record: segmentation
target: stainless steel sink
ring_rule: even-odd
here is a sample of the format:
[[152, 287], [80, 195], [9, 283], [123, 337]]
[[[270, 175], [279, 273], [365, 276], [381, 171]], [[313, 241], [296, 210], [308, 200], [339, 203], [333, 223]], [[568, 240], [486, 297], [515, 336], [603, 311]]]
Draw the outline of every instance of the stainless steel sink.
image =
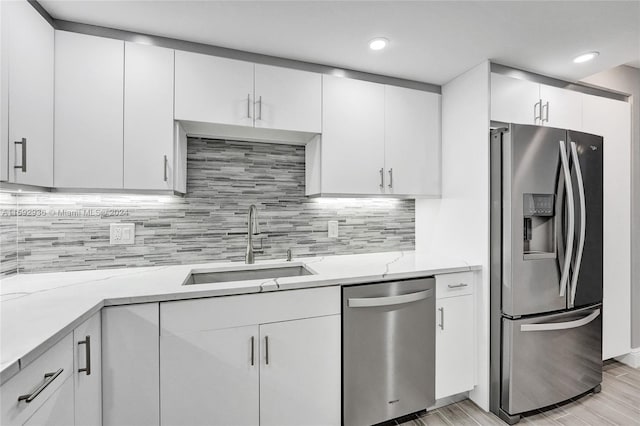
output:
[[208, 284], [225, 282], [279, 278], [297, 276], [313, 275], [313, 273], [303, 265], [295, 265], [297, 266], [272, 267], [245, 269], [229, 270], [207, 271], [193, 271], [187, 278], [183, 285]]

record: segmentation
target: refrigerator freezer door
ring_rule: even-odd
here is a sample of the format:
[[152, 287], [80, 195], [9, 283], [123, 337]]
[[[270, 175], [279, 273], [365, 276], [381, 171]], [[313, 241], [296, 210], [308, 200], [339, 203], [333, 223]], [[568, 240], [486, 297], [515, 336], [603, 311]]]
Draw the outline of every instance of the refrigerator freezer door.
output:
[[[562, 209], [557, 208], [562, 201], [558, 190], [564, 190], [565, 198], [574, 196], [559, 185], [559, 177], [563, 171], [561, 160], [562, 145], [566, 145], [567, 131], [552, 128], [512, 124], [502, 138], [502, 155], [498, 158], [492, 158], [492, 167], [501, 167], [502, 192], [500, 201], [502, 206], [502, 280], [502, 312], [510, 316], [518, 316], [563, 310], [567, 307], [567, 297], [561, 293], [560, 277], [564, 262], [559, 262], [557, 240], [566, 241], [562, 224]], [[562, 179], [560, 183], [568, 184]]]
[[544, 407], [561, 402], [593, 389], [602, 382], [601, 339], [601, 329], [602, 325], [601, 306], [598, 306], [564, 313], [517, 320], [502, 319], [503, 353], [501, 407], [508, 414], [513, 415]]
[[574, 253], [582, 253], [581, 259], [576, 258], [572, 262], [572, 283], [570, 307], [590, 306], [601, 302], [603, 294], [603, 147], [603, 138], [599, 136], [572, 131], [568, 131], [568, 140], [572, 146], [572, 179], [574, 188], [584, 187], [584, 200], [580, 202], [580, 195], [576, 189], [576, 215], [575, 232], [576, 236], [584, 235], [584, 239], [576, 238], [575, 242]]

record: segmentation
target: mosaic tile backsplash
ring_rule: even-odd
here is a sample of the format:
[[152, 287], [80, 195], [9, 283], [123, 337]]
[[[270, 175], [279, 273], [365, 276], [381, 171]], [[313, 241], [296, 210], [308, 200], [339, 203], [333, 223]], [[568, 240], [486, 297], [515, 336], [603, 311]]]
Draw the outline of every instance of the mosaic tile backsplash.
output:
[[[251, 203], [257, 206], [260, 231], [255, 243], [259, 248], [261, 239], [263, 252], [256, 259], [285, 259], [287, 249], [291, 248], [294, 256], [347, 254], [414, 249], [414, 201], [390, 199], [312, 199], [305, 197], [305, 158], [303, 146], [190, 138], [188, 142], [187, 193], [184, 197], [110, 194], [0, 194], [1, 224], [0, 277], [11, 274], [210, 262], [215, 261], [243, 261], [246, 247], [247, 212]], [[109, 245], [109, 224], [116, 222], [135, 223], [135, 245]], [[339, 220], [339, 238], [327, 238], [327, 220]]]

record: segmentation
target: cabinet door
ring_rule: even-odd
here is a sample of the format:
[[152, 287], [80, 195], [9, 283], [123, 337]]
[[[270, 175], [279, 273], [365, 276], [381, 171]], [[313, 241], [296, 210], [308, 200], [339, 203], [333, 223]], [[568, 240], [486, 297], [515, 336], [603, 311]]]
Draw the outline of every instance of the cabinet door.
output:
[[61, 31], [55, 31], [55, 141], [54, 186], [65, 188], [123, 188], [123, 92], [124, 42], [117, 40]]
[[323, 75], [323, 132], [321, 144], [322, 166], [321, 181], [321, 192], [325, 194], [384, 194], [384, 86], [379, 84], [350, 79]]
[[142, 304], [111, 307], [102, 309], [102, 334], [103, 350], [102, 355], [103, 407], [103, 425], [151, 425], [160, 424], [159, 408], [159, 307], [157, 303]]
[[253, 126], [254, 65], [252, 63], [181, 51], [175, 51], [175, 107], [174, 116], [176, 120], [183, 120], [248, 126]]
[[540, 85], [540, 96], [542, 100], [543, 108], [543, 125], [551, 127], [579, 130], [582, 128], [582, 94], [574, 91], [544, 85]]
[[603, 252], [603, 359], [607, 359], [628, 353], [631, 345], [630, 338], [630, 293], [631, 279], [630, 275], [631, 263], [630, 242], [631, 228], [631, 123], [630, 103], [583, 94], [583, 131], [603, 136], [604, 153], [603, 158], [603, 198], [603, 225], [604, 229]]
[[475, 386], [475, 357], [474, 308], [472, 295], [436, 299], [436, 399], [442, 398], [470, 390]]
[[266, 65], [255, 64], [255, 127], [321, 133], [322, 78], [320, 74]]
[[184, 333], [175, 335], [167, 334], [161, 336], [161, 417], [162, 425], [236, 425], [255, 425], [259, 423], [258, 411], [259, 403], [259, 381], [258, 325], [215, 330], [210, 330]]
[[387, 174], [386, 192], [394, 194], [432, 196], [440, 196], [440, 161], [441, 157], [440, 128], [440, 95], [421, 91], [391, 86], [385, 86], [385, 167]]
[[5, 5], [7, 14], [9, 28], [8, 35], [8, 70], [10, 77], [8, 84], [8, 148], [8, 177], [11, 182], [49, 187], [53, 185], [53, 141], [54, 63], [54, 30], [46, 20], [27, 1], [9, 2]]
[[261, 358], [260, 363], [260, 426], [315, 425], [321, 426], [339, 425], [341, 421], [341, 326], [340, 315], [328, 316], [260, 325]]
[[75, 421], [77, 425], [87, 426], [102, 425], [102, 383], [101, 379], [102, 373], [101, 364], [101, 314], [98, 313], [74, 330], [74, 369]]
[[535, 118], [540, 116], [540, 85], [529, 81], [513, 78], [498, 74], [491, 74], [491, 120], [509, 123], [529, 124], [532, 125], [540, 124], [540, 120]]
[[173, 112], [174, 50], [159, 47], [125, 42], [124, 109], [124, 187], [130, 189], [168, 190], [173, 188], [174, 174]]
[[0, 181], [7, 181], [9, 178], [8, 161], [9, 145], [8, 122], [9, 115], [8, 108], [9, 58], [9, 17], [8, 8], [10, 8], [12, 3], [0, 1]]
[[[22, 424], [25, 426], [40, 426], [44, 425], [51, 426], [65, 426], [74, 425], [74, 412], [73, 408], [74, 400], [74, 394], [73, 381], [69, 377], [64, 384], [57, 389], [28, 420]], [[81, 423], [76, 420], [75, 424], [83, 426], [87, 423]]]

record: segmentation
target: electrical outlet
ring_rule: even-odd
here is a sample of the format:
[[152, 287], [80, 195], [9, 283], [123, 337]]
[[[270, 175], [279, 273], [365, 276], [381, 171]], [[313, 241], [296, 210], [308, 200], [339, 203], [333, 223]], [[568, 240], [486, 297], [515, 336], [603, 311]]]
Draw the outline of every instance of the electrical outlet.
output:
[[134, 244], [135, 240], [135, 223], [111, 223], [110, 226], [110, 245], [117, 245]]
[[338, 221], [334, 220], [330, 220], [332, 221], [328, 221], [328, 237], [331, 238], [338, 238], [339, 234], [339, 228]]

